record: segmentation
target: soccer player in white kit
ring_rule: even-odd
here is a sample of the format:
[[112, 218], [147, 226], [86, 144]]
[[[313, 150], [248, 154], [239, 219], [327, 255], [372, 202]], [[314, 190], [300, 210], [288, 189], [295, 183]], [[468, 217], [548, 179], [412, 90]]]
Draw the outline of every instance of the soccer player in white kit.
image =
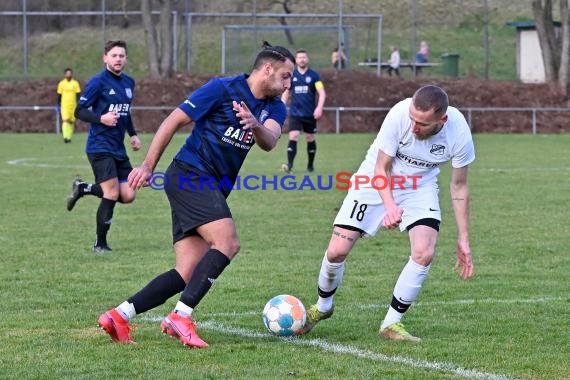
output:
[[469, 241], [469, 204], [468, 167], [476, 158], [470, 129], [463, 115], [456, 108], [448, 106], [448, 95], [438, 86], [428, 85], [417, 90], [413, 96], [398, 103], [390, 110], [358, 171], [351, 177], [350, 188], [336, 217], [330, 242], [324, 256], [318, 279], [318, 301], [307, 310], [307, 321], [301, 333], [307, 333], [320, 321], [333, 315], [333, 296], [342, 281], [346, 259], [358, 239], [365, 236], [374, 236], [381, 227], [388, 229], [399, 227], [401, 231], [407, 231], [411, 248], [411, 254], [394, 287], [392, 301], [379, 330], [380, 336], [392, 340], [417, 341], [421, 339], [408, 333], [401, 322], [404, 313], [416, 299], [427, 276], [435, 251], [441, 218], [437, 179], [440, 166], [451, 160], [452, 170], [450, 190], [458, 232], [456, 269], [465, 281], [473, 275], [473, 264]]

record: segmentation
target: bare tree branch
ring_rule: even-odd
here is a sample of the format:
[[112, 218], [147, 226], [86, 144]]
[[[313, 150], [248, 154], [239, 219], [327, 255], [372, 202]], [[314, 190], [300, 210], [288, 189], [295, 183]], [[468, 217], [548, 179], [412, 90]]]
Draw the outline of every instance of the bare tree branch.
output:
[[[290, 8], [290, 0], [285, 0], [281, 1], [276, 1], [275, 3], [282, 5], [285, 13], [288, 14], [292, 13], [291, 9]], [[287, 40], [290, 45], [294, 46], [294, 40], [291, 32], [288, 28], [284, 29], [284, 30]], [[281, 17], [280, 16], [279, 21], [281, 25], [286, 26], [288, 25], [286, 17]]]

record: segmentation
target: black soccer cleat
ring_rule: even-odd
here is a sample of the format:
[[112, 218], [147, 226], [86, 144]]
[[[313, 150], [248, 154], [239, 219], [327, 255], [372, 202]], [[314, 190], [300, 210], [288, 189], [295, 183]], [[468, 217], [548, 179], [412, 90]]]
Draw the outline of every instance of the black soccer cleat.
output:
[[107, 245], [95, 245], [92, 247], [92, 251], [95, 253], [108, 253], [112, 252], [112, 249]]
[[70, 211], [73, 209], [78, 199], [82, 197], [82, 195], [80, 192], [80, 186], [87, 184], [80, 178], [78, 177], [73, 181], [72, 186], [72, 193], [68, 196], [67, 201], [67, 210]]

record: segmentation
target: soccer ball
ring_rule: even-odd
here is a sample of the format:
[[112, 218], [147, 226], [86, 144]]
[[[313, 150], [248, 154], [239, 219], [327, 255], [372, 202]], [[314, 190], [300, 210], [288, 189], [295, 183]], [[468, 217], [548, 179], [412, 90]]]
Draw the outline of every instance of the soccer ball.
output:
[[263, 321], [266, 328], [273, 334], [279, 336], [288, 336], [297, 335], [305, 324], [306, 318], [306, 311], [304, 306], [298, 298], [290, 295], [278, 295], [268, 301], [263, 310]]

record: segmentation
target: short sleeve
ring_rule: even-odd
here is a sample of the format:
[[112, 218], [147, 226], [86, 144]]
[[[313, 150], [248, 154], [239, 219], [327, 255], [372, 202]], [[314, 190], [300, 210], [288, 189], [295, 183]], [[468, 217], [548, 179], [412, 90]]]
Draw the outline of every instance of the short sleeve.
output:
[[403, 118], [408, 116], [408, 106], [409, 102], [401, 101], [393, 107], [388, 113], [381, 126], [381, 128], [377, 138], [378, 148], [391, 157], [395, 157], [399, 147], [400, 134], [403, 129]]
[[265, 120], [263, 117], [261, 114], [262, 124], [266, 119], [272, 119], [276, 121], [282, 128], [285, 122], [287, 115], [287, 109], [284, 103], [278, 98], [274, 98], [273, 102], [271, 104], [270, 113]]
[[196, 121], [201, 119], [208, 114], [210, 110], [214, 108], [223, 97], [224, 88], [221, 82], [218, 78], [214, 78], [195, 91], [181, 104], [178, 107], [189, 116], [192, 120]]
[[459, 149], [452, 159], [452, 168], [460, 168], [468, 165], [472, 163], [475, 159], [475, 151], [474, 144], [470, 132], [468, 132], [463, 134], [462, 144], [460, 145]]

